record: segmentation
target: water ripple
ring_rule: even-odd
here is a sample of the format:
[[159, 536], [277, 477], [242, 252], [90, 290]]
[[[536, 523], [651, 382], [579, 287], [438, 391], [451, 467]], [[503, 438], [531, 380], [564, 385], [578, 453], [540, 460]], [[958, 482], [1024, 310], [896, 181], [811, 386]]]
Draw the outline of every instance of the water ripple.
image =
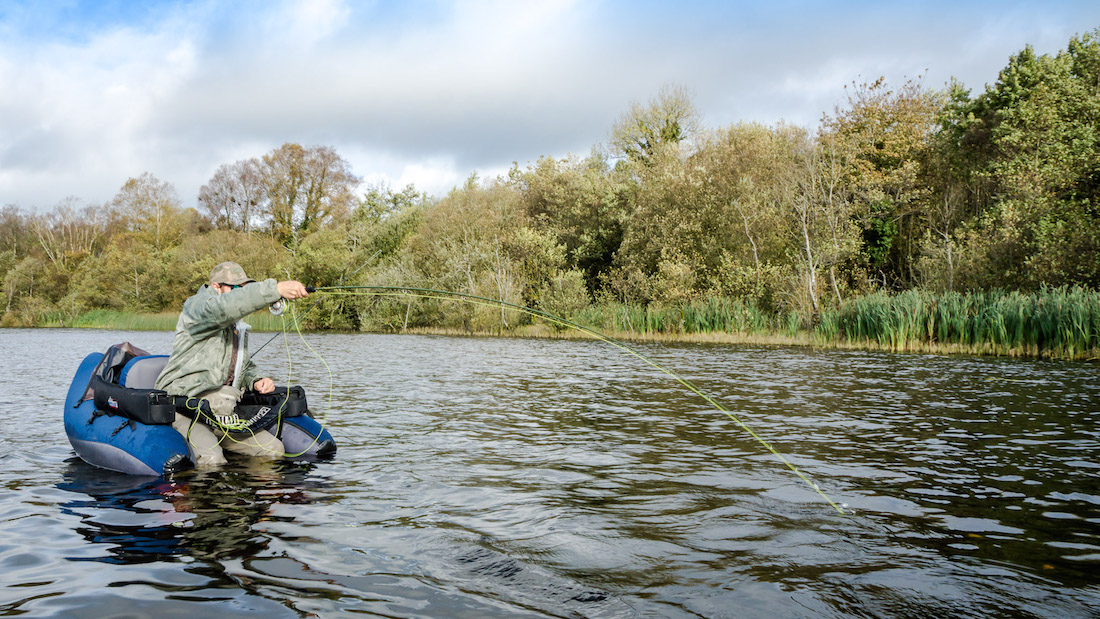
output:
[[184, 474], [170, 480], [133, 478], [97, 471], [74, 458], [61, 427], [61, 398], [82, 355], [124, 340], [161, 353], [170, 348], [171, 334], [56, 330], [0, 330], [0, 353], [9, 359], [28, 349], [57, 351], [28, 359], [26, 371], [8, 376], [12, 395], [0, 410], [8, 420], [0, 446], [1, 613], [33, 616], [208, 615], [328, 616], [355, 613], [400, 617], [866, 616], [990, 616], [1086, 617], [1100, 615], [1100, 441], [1096, 366], [1085, 364], [758, 347], [645, 344], [638, 348], [695, 383], [730, 408], [850, 511], [841, 517], [740, 427], [663, 374], [600, 343], [421, 336], [309, 335], [333, 373], [303, 351], [289, 365], [273, 345], [257, 361], [282, 382], [290, 370], [341, 445], [337, 460], [325, 463], [261, 463], [236, 459], [227, 469]]

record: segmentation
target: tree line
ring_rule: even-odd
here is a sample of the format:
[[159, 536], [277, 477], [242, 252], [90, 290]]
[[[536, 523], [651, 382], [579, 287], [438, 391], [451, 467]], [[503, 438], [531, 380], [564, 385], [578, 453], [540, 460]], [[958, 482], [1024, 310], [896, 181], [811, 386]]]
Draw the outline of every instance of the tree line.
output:
[[[259, 157], [222, 165], [186, 207], [170, 183], [147, 174], [127, 180], [109, 203], [84, 206], [73, 197], [38, 215], [11, 204], [0, 210], [0, 271], [3, 283], [2, 325], [27, 325], [70, 321], [95, 308], [137, 312], [174, 311], [203, 282], [216, 262], [235, 258], [251, 273], [296, 278], [313, 285], [372, 284], [442, 289], [490, 297], [572, 318], [595, 306], [670, 307], [714, 299], [733, 300], [766, 316], [797, 317], [804, 328], [818, 325], [824, 314], [871, 295], [918, 290], [939, 295], [997, 290], [1035, 293], [1060, 286], [1097, 290], [1100, 277], [1100, 29], [1070, 39], [1065, 51], [1039, 55], [1029, 46], [1012, 56], [995, 81], [976, 95], [956, 81], [934, 90], [915, 77], [900, 84], [855, 82], [816, 128], [746, 122], [705, 128], [688, 92], [673, 85], [626, 110], [587, 156], [546, 157], [494, 179], [471, 177], [442, 197], [430, 197], [414, 187], [365, 186], [333, 147], [287, 144]], [[509, 328], [526, 319], [496, 309], [384, 298], [331, 297], [309, 319], [314, 327], [379, 330], [426, 326], [484, 329]]]

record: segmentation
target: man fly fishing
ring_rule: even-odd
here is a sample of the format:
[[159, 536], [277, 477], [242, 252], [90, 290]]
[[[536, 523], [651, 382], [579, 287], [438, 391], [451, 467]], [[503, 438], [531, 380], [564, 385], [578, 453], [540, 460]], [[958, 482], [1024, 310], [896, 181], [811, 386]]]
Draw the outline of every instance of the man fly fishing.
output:
[[[242, 318], [282, 299], [292, 300], [306, 297], [309, 293], [301, 282], [270, 279], [258, 282], [248, 277], [243, 268], [235, 262], [223, 262], [212, 270], [209, 281], [184, 303], [177, 325], [172, 353], [155, 386], [173, 395], [193, 397], [206, 401], [217, 420], [234, 420], [236, 406], [246, 389], [268, 394], [276, 388], [271, 377], [261, 375], [251, 360], [247, 347], [247, 325]], [[226, 464], [222, 447], [245, 455], [282, 457], [284, 450], [281, 440], [266, 430], [250, 431], [239, 436], [225, 430], [223, 425], [196, 413], [193, 419], [177, 413], [172, 425], [192, 445], [198, 467]]]

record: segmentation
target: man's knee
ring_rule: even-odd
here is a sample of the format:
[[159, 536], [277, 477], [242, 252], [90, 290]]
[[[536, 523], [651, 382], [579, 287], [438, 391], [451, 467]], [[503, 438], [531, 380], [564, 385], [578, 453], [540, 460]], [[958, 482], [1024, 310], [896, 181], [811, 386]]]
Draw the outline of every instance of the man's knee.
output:
[[285, 455], [283, 443], [273, 434], [265, 430], [248, 435], [241, 436], [233, 435], [226, 436], [223, 444], [225, 448], [235, 452], [251, 456], [256, 456], [276, 458], [280, 458]]
[[199, 398], [207, 401], [212, 412], [219, 418], [226, 418], [234, 415], [236, 406], [242, 396], [242, 391], [231, 386], [223, 386], [216, 389], [211, 390], [198, 394]]

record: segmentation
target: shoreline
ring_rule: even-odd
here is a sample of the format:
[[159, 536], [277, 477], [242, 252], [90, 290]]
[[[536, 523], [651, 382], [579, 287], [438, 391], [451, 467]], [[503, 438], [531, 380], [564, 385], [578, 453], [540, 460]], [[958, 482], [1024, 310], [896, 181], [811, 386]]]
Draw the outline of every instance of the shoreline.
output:
[[[1075, 356], [1056, 355], [1032, 348], [1000, 348], [991, 343], [968, 344], [910, 341], [904, 346], [885, 345], [871, 340], [854, 341], [801, 331], [794, 336], [777, 333], [734, 333], [726, 332], [678, 333], [615, 331], [600, 331], [601, 335], [613, 340], [636, 343], [656, 342], [754, 346], [800, 347], [813, 349], [946, 355], [981, 356], [1042, 360], [1056, 360], [1094, 363], [1100, 361], [1100, 349], [1094, 349]], [[467, 337], [492, 337], [571, 340], [601, 340], [594, 335], [574, 329], [558, 330], [543, 324], [535, 324], [505, 330], [479, 331], [441, 327], [414, 327], [399, 331], [369, 331], [326, 329], [301, 329], [301, 333], [322, 334], [352, 334], [429, 335]], [[66, 324], [58, 320], [25, 328], [68, 328], [131, 331], [174, 331], [178, 313], [132, 314], [117, 312], [97, 312]], [[276, 333], [284, 330], [282, 320], [264, 312], [258, 312], [248, 318], [253, 333]]]

